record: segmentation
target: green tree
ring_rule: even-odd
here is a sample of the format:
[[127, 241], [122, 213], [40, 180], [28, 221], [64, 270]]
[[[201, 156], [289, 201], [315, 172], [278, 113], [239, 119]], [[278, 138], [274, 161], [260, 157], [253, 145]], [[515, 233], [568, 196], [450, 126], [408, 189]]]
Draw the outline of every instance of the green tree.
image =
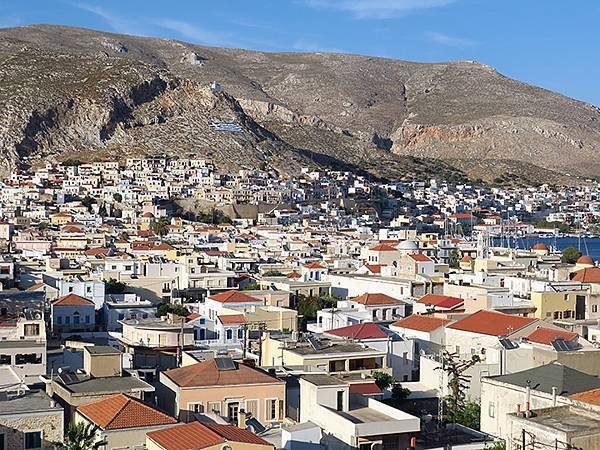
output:
[[453, 249], [450, 256], [450, 261], [449, 266], [452, 268], [458, 268], [460, 264], [460, 254], [458, 250], [457, 249]]
[[371, 374], [375, 380], [375, 382], [379, 388], [383, 390], [394, 384], [396, 381], [394, 377], [390, 374], [386, 372], [380, 371], [375, 371]]
[[156, 316], [159, 317], [165, 316], [169, 313], [175, 314], [179, 316], [186, 317], [189, 315], [189, 311], [183, 306], [179, 304], [162, 303], [157, 306], [157, 311]]
[[78, 166], [82, 164], [82, 161], [81, 161], [77, 159], [70, 158], [65, 160], [62, 163], [63, 166]]
[[126, 284], [120, 282], [113, 278], [110, 279], [106, 281], [105, 282], [105, 292], [108, 294], [123, 294], [126, 288]]
[[506, 443], [503, 441], [496, 441], [491, 444], [486, 444], [485, 449], [486, 450], [506, 450]]
[[271, 270], [264, 272], [263, 276], [283, 276], [283, 273], [278, 270]]
[[260, 290], [260, 285], [256, 282], [252, 282], [250, 283], [241, 289], [241, 290], [245, 291], [254, 290]]
[[89, 210], [91, 210], [91, 205], [96, 203], [96, 200], [88, 195], [81, 200], [83, 205]]
[[168, 229], [169, 223], [167, 218], [165, 217], [160, 217], [158, 220], [153, 223], [152, 227], [152, 231], [157, 235], [161, 237], [161, 238], [167, 234], [168, 234]]
[[60, 443], [55, 443], [54, 445], [57, 450], [99, 450], [104, 447], [107, 443], [106, 439], [98, 440], [97, 433], [100, 428], [90, 423], [81, 422], [77, 423], [71, 422], [64, 436], [64, 442]]
[[50, 226], [51, 225], [47, 222], [40, 222], [37, 226], [38, 229], [40, 230], [44, 230], [49, 228]]
[[447, 372], [449, 393], [445, 398], [446, 412], [444, 419], [448, 422], [457, 423], [458, 418], [463, 418], [462, 414], [467, 404], [466, 396], [465, 392], [469, 385], [471, 376], [464, 373], [470, 368], [481, 361], [479, 355], [473, 355], [469, 360], [461, 360], [459, 353], [451, 353], [445, 349], [442, 354], [442, 366], [437, 369]]
[[123, 198], [122, 194], [118, 193], [114, 193], [113, 195], [113, 199], [117, 202], [119, 203], [122, 202]]
[[479, 430], [480, 426], [480, 418], [481, 408], [479, 403], [467, 400], [457, 412], [455, 418], [455, 422], [464, 426], [468, 427], [472, 429]]
[[392, 391], [392, 399], [397, 402], [401, 402], [405, 400], [409, 397], [411, 392], [410, 389], [405, 388], [400, 385], [402, 384], [397, 384], [393, 386]]
[[307, 297], [299, 294], [297, 301], [297, 307], [298, 313], [301, 317], [302, 315], [301, 322], [302, 327], [304, 328], [309, 320], [314, 320], [317, 316], [317, 311], [326, 308], [333, 308], [337, 303], [337, 299], [334, 297], [329, 295], [325, 295], [317, 297]]
[[574, 264], [581, 257], [581, 253], [577, 248], [573, 247], [566, 247], [562, 252], [562, 256], [561, 258], [562, 262], [570, 264]]
[[103, 202], [99, 208], [98, 213], [98, 215], [101, 217], [106, 217], [108, 214], [106, 206]]

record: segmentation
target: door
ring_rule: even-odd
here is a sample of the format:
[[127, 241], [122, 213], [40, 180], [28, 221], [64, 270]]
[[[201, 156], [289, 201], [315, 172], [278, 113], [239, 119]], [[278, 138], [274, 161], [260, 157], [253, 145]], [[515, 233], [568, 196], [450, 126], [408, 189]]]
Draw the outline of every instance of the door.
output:
[[581, 295], [577, 295], [576, 297], [576, 301], [575, 318], [577, 320], [585, 319], [585, 311], [586, 297]]
[[236, 403], [228, 403], [228, 418], [231, 423], [237, 425], [238, 421], [239, 406], [239, 402], [234, 402]]

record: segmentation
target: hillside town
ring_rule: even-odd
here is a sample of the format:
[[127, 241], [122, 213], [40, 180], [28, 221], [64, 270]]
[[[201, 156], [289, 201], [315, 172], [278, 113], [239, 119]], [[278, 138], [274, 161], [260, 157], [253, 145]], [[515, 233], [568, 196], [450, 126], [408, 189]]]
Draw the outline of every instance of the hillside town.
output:
[[[152, 157], [113, 161], [45, 163], [15, 172], [0, 182], [0, 449], [70, 449], [75, 440], [106, 450], [246, 450], [539, 449], [600, 449], [600, 268], [590, 247], [600, 233], [600, 184], [592, 180], [581, 186], [504, 187], [437, 180], [394, 182], [359, 173], [308, 168], [289, 178], [268, 169], [221, 173], [210, 161], [201, 159]], [[555, 241], [571, 235], [579, 244], [559, 250]]]

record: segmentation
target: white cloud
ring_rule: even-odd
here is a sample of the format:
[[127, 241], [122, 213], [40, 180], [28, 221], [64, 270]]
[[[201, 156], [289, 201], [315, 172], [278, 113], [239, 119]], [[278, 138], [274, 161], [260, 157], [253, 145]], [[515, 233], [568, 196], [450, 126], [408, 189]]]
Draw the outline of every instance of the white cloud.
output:
[[458, 0], [304, 0], [304, 3], [313, 7], [334, 9], [351, 12], [357, 18], [363, 19], [367, 18], [378, 19], [387, 19], [404, 15], [415, 11], [450, 5]]
[[112, 30], [119, 33], [141, 35], [147, 35], [146, 29], [142, 26], [140, 21], [133, 21], [127, 18], [115, 14], [101, 7], [101, 6], [84, 3], [72, 3], [72, 6], [93, 14], [103, 19]]
[[315, 41], [310, 40], [302, 38], [296, 40], [293, 44], [293, 49], [300, 52], [318, 52], [341, 53], [345, 53], [343, 50], [335, 48], [330, 48], [326, 47]]
[[465, 47], [475, 45], [475, 42], [470, 40], [458, 37], [448, 35], [444, 33], [438, 32], [426, 32], [426, 37], [432, 42], [443, 45], [455, 47]]
[[195, 43], [200, 43], [204, 44], [226, 46], [232, 44], [226, 36], [221, 34], [212, 32], [201, 28], [191, 23], [179, 20], [171, 19], [161, 19], [154, 22], [157, 26], [174, 32]]

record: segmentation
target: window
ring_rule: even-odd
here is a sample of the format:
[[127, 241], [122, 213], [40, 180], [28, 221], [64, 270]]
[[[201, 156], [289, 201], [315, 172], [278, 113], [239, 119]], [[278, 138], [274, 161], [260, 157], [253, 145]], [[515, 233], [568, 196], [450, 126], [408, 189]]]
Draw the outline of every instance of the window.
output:
[[243, 339], [243, 336], [244, 332], [243, 328], [239, 328], [237, 334], [238, 339]]
[[188, 410], [193, 413], [202, 413], [204, 412], [204, 408], [203, 403], [188, 403]]
[[275, 399], [269, 399], [267, 400], [266, 401], [266, 420], [270, 421], [277, 420], [277, 400]]
[[495, 416], [495, 404], [494, 402], [490, 402], [489, 404], [488, 411], [489, 417], [494, 418]]
[[598, 305], [592, 305], [592, 309], [591, 307], [593, 313], [597, 313], [598, 311]]
[[24, 449], [37, 449], [41, 448], [42, 444], [42, 431], [36, 431], [34, 432], [26, 432], [24, 436]]
[[207, 404], [207, 408], [208, 412], [212, 412], [218, 414], [222, 413], [221, 412], [221, 403], [219, 402], [208, 402]]
[[57, 324], [61, 325], [63, 321], [63, 320], [62, 316], [58, 316], [57, 319]]
[[455, 353], [456, 353], [460, 355], [460, 346], [455, 346]]
[[252, 417], [258, 417], [258, 408], [259, 404], [258, 400], [252, 399], [254, 400], [246, 400], [245, 405], [245, 411], [246, 413], [250, 413]]
[[25, 336], [38, 336], [39, 334], [39, 324], [25, 324], [24, 328], [24, 332]]
[[11, 363], [11, 355], [7, 354], [0, 354], [0, 365], [10, 365]]
[[0, 450], [6, 450], [5, 443], [5, 436], [4, 434], [0, 434]]
[[124, 320], [125, 316], [123, 313], [119, 313], [118, 316], [118, 320]]
[[226, 332], [226, 338], [227, 340], [231, 340], [233, 336], [233, 331], [231, 329], [227, 329]]
[[34, 364], [41, 364], [42, 362], [42, 356], [34, 353], [29, 353], [31, 354], [17, 354], [15, 358], [15, 365]]
[[87, 315], [85, 317], [85, 323], [88, 324], [90, 323], [90, 317], [91, 316]]
[[80, 322], [80, 316], [78, 312], [75, 312], [73, 315], [73, 324], [78, 325]]
[[403, 357], [402, 355], [403, 360], [403, 364], [405, 365], [408, 364], [408, 352], [403, 352]]

